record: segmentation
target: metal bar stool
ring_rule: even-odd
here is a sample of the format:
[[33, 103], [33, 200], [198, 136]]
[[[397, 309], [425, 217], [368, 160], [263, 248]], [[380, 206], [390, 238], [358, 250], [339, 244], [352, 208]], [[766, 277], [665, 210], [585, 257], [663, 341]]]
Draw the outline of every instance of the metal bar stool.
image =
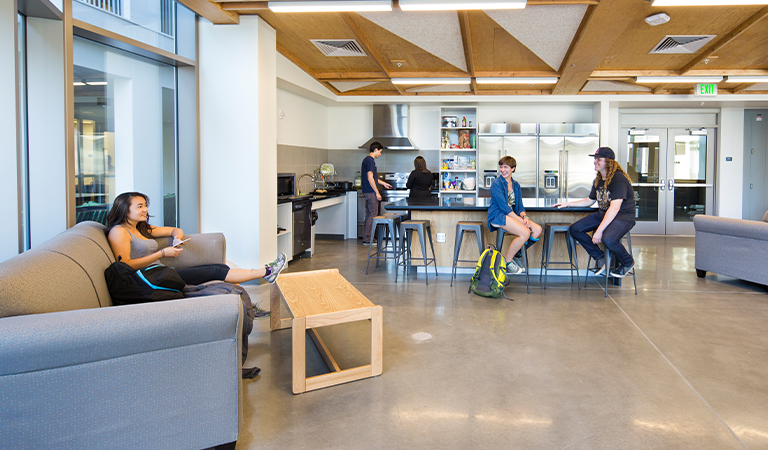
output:
[[[604, 247], [605, 261], [605, 288], [604, 286], [605, 293], [605, 297], [607, 297], [608, 291], [608, 280], [610, 276], [609, 274], [611, 270], [611, 253], [608, 248]], [[621, 239], [626, 239], [627, 243], [627, 249], [631, 256], [632, 252], [630, 230]], [[587, 272], [585, 278], [585, 289], [586, 287], [590, 270], [589, 267], [593, 259], [590, 255], [587, 267], [588, 267]], [[637, 294], [636, 280], [635, 273], [636, 265], [631, 271], [633, 277], [633, 281], [635, 293], [636, 296]]]
[[463, 221], [457, 223], [456, 230], [456, 234], [454, 246], [454, 254], [452, 266], [452, 270], [451, 287], [456, 276], [457, 263], [476, 263], [476, 261], [470, 260], [458, 260], [464, 232], [475, 233], [477, 240], [479, 255], [482, 255], [484, 247], [483, 225], [482, 222], [469, 222]]
[[[543, 234], [543, 244], [541, 262], [540, 283], [543, 275], [544, 282], [542, 286], [546, 289], [548, 269], [550, 265], [568, 265], [571, 273], [571, 281], [573, 281], [573, 272], [576, 268], [577, 284], [580, 290], [580, 279], [578, 269], [578, 261], [576, 251], [576, 242], [569, 232], [570, 228], [570, 223], [545, 223]], [[552, 246], [554, 241], [555, 233], [565, 233], [564, 235], [568, 252], [569, 261], [550, 261]]]
[[[413, 266], [417, 267], [422, 265], [415, 265], [411, 264], [411, 251], [412, 232], [417, 230], [425, 269], [425, 281], [428, 286], [428, 266], [431, 262], [435, 268], [435, 275], [438, 276], [434, 249], [431, 233], [430, 220], [407, 220], [400, 223], [400, 233], [399, 244], [403, 258], [401, 263], [404, 268], [404, 274], [407, 267]], [[432, 257], [428, 259], [426, 249], [426, 241], [427, 237], [432, 251]]]
[[[529, 271], [526, 245], [524, 244], [521, 249], [522, 257], [523, 262], [525, 271], [527, 293], [530, 294], [529, 281]], [[502, 228], [498, 228], [496, 232], [497, 233], [496, 242], [496, 247], [498, 251], [501, 251], [501, 246], [503, 245], [503, 241], [505, 234], [510, 234], [505, 232]]]
[[[399, 216], [375, 216], [372, 225], [373, 228], [366, 267], [366, 276], [368, 273], [370, 259], [376, 259], [376, 269], [379, 265], [379, 260], [394, 259], [397, 263], [401, 251], [395, 238], [397, 228], [401, 221]], [[376, 240], [376, 251], [372, 253], [374, 237]], [[383, 243], [386, 238], [390, 244]], [[397, 282], [397, 265], [395, 270]]]

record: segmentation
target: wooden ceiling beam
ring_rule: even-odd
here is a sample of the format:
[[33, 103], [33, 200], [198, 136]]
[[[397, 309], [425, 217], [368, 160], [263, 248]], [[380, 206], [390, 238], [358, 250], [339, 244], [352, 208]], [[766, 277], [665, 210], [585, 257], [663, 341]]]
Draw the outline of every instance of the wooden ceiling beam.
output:
[[267, 6], [268, 1], [251, 1], [253, 2], [245, 1], [217, 0], [217, 3], [221, 3], [221, 9], [225, 11], [239, 11], [248, 12], [269, 11], [269, 8]]
[[276, 42], [276, 50], [312, 77], [317, 79], [316, 75], [312, 69], [300, 60], [295, 56], [288, 50], [280, 44]]
[[179, 0], [182, 4], [194, 12], [215, 24], [239, 24], [239, 16], [236, 14], [228, 11], [224, 11], [221, 7], [207, 0]]
[[475, 79], [474, 62], [471, 40], [469, 16], [467, 11], [457, 11], [459, 18], [459, 22], [466, 63], [468, 74], [472, 77], [471, 82], [471, 90], [474, 95], [477, 95], [477, 84]]
[[559, 72], [555, 71], [476, 71], [474, 74], [475, 77], [559, 77]]
[[[363, 31], [354, 20], [351, 13], [341, 13], [340, 15], [352, 31], [365, 52], [371, 57], [373, 58], [379, 67], [387, 76], [391, 78], [390, 71], [386, 68], [387, 62], [383, 57], [369, 45], [369, 40]], [[400, 95], [404, 95], [405, 91], [398, 85], [394, 85]]]
[[575, 38], [575, 43], [564, 59], [560, 72], [560, 79], [551, 92], [556, 95], [572, 95], [578, 93], [615, 43], [624, 32], [630, 24], [635, 24], [642, 20], [647, 12], [647, 6], [645, 2], [628, 2], [620, 0], [602, 0], [595, 6], [589, 6]]
[[732, 92], [735, 94], [741, 92], [754, 85], [758, 83], [743, 83], [732, 88]]
[[690, 62], [679, 71], [679, 75], [687, 75], [692, 69], [694, 67], [713, 55], [718, 52], [768, 15], [768, 5], [742, 23], [729, 33], [720, 39], [712, 46]]
[[653, 88], [652, 92], [654, 95], [657, 94], [662, 93], [660, 92], [665, 91], [668, 86], [668, 84], [667, 83], [663, 83]]
[[552, 94], [552, 90], [478, 90], [478, 95], [548, 95]]
[[390, 81], [390, 78], [383, 73], [373, 72], [315, 72], [315, 77], [319, 82], [332, 81], [371, 81], [375, 82]]

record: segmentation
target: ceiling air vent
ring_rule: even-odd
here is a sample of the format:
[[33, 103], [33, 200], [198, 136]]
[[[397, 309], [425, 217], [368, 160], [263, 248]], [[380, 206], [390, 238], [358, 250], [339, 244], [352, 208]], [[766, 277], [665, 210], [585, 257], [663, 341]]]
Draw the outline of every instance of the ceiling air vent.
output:
[[326, 56], [367, 56], [359, 44], [353, 39], [312, 39], [311, 42]]
[[691, 54], [696, 52], [713, 39], [717, 35], [668, 35], [661, 40], [653, 49], [649, 54]]

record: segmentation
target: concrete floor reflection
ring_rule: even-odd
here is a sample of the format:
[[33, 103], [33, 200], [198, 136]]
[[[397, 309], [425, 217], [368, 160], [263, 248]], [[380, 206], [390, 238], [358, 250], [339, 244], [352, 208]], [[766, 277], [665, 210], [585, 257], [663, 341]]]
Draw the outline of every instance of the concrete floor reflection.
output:
[[[365, 275], [366, 248], [353, 241], [320, 241], [314, 257], [289, 263], [288, 272], [335, 267], [371, 301], [384, 307], [384, 373], [377, 377], [297, 395], [291, 393], [291, 331], [269, 332], [268, 320], [257, 321], [249, 340], [251, 347], [247, 364], [262, 367], [261, 376], [244, 382], [244, 421], [237, 449], [305, 448], [310, 449], [514, 448], [537, 449], [768, 449], [768, 332], [768, 295], [765, 287], [713, 274], [701, 280], [695, 276], [694, 238], [633, 236], [634, 255], [637, 262], [638, 296], [634, 295], [631, 280], [619, 288], [611, 285], [607, 299], [594, 276], [586, 289], [579, 289], [566, 277], [550, 276], [547, 290], [538, 286], [538, 277], [531, 277], [531, 294], [525, 294], [525, 282], [518, 278], [506, 290], [513, 300], [480, 298], [466, 293], [470, 275], [460, 275], [451, 289], [449, 276], [441, 275], [425, 286], [423, 274], [411, 273], [395, 284], [392, 262]], [[369, 328], [359, 325], [330, 327], [320, 331], [342, 368], [365, 362]], [[253, 300], [268, 308], [269, 287], [250, 285]], [[325, 371], [321, 356], [310, 351], [307, 357], [308, 373]]]

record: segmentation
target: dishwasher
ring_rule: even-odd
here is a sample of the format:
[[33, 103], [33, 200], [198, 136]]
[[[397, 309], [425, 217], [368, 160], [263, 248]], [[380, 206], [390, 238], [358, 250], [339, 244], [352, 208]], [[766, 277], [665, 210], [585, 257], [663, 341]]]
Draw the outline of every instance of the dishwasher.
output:
[[293, 216], [293, 252], [295, 257], [307, 250], [311, 248], [311, 235], [312, 229], [311, 210], [312, 200], [301, 200], [293, 202], [292, 206]]

